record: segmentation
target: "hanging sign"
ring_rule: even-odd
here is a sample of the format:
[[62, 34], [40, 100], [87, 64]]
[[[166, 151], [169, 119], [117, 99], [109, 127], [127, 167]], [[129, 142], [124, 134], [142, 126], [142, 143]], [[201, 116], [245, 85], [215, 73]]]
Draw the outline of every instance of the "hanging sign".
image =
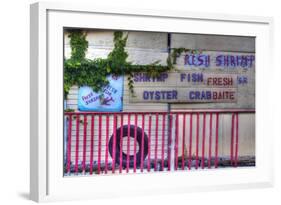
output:
[[102, 92], [97, 93], [92, 90], [92, 88], [85, 86], [79, 88], [78, 99], [78, 109], [81, 111], [104, 111], [113, 112], [122, 111], [123, 105], [123, 77], [119, 76], [112, 76], [112, 75], [107, 77], [109, 84], [105, 87], [104, 88]]

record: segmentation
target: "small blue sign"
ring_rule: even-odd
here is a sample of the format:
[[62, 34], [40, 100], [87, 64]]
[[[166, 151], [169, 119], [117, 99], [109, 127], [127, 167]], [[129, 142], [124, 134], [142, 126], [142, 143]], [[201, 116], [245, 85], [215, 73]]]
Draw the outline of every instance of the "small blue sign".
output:
[[94, 92], [91, 87], [85, 86], [79, 88], [78, 99], [78, 109], [81, 111], [94, 111], [115, 112], [122, 111], [123, 107], [123, 76], [115, 76], [111, 75], [107, 77], [109, 84], [103, 88], [103, 91], [98, 93]]

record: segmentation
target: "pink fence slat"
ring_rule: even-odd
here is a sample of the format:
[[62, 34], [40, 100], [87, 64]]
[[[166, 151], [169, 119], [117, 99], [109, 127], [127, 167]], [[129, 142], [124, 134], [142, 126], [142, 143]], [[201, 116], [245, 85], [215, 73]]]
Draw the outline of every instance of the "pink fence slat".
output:
[[79, 125], [80, 121], [80, 115], [76, 115], [76, 143], [75, 158], [75, 173], [78, 173], [78, 167], [79, 151], [79, 129], [80, 123]]
[[238, 152], [239, 140], [238, 142], [239, 138], [239, 124], [238, 113], [236, 113], [236, 139], [235, 146], [236, 144], [235, 149], [235, 167], [237, 167], [238, 163]]
[[165, 137], [165, 123], [166, 125], [165, 120], [166, 116], [164, 113], [162, 116], [162, 147], [161, 151], [162, 149], [161, 158], [161, 169], [163, 172], [164, 168], [164, 153]]
[[210, 120], [209, 135], [209, 153], [208, 164], [208, 168], [211, 168], [211, 164], [212, 150], [212, 120], [213, 122], [212, 117], [212, 113], [210, 113]]
[[197, 169], [198, 169], [199, 163], [199, 113], [197, 113], [196, 116], [196, 166], [195, 164], [196, 168]]
[[68, 142], [67, 157], [67, 173], [71, 172], [70, 171], [71, 159], [71, 149], [72, 133], [72, 115], [69, 115], [69, 119], [68, 123], [69, 121], [68, 128], [68, 137], [67, 144]]
[[175, 130], [175, 144], [174, 148], [175, 156], [175, 170], [179, 169], [178, 168], [178, 131], [179, 127], [178, 129], [179, 125], [179, 116], [180, 115], [176, 114]]
[[219, 133], [218, 135], [219, 129], [219, 113], [216, 113], [216, 133], [215, 148], [215, 168], [219, 167], [218, 166], [218, 137]]
[[156, 116], [156, 120], [155, 131], [155, 147], [154, 162], [154, 171], [158, 170], [157, 169], [157, 157], [158, 143], [158, 119], [159, 117], [157, 112]]
[[169, 121], [168, 134], [168, 171], [170, 171], [171, 167], [171, 144], [172, 132], [172, 128], [173, 122], [172, 124], [173, 119], [173, 115], [171, 114], [169, 114], [168, 117], [169, 117]]
[[145, 122], [144, 124], [145, 120], [145, 116], [146, 115], [142, 114], [142, 137], [141, 142], [142, 140], [141, 146], [140, 150], [141, 148], [141, 172], [143, 172], [144, 162], [144, 136]]
[[137, 122], [138, 118], [137, 114], [135, 114], [135, 118], [134, 127], [135, 125], [134, 130], [134, 172], [136, 172], [136, 160], [137, 162], [136, 155], [136, 150], [137, 136], [137, 126], [138, 128]]
[[122, 162], [123, 158], [123, 114], [121, 114], [121, 121], [120, 130], [121, 128], [120, 132], [120, 136], [121, 134], [120, 139], [120, 148], [119, 163], [120, 163], [119, 168], [119, 173], [122, 173], [123, 165], [123, 160]]
[[203, 116], [203, 129], [202, 144], [202, 150], [201, 165], [202, 169], [204, 169], [205, 165], [205, 136], [206, 132], [205, 134], [206, 130], [206, 113], [204, 113]]
[[147, 167], [147, 171], [150, 172], [150, 162], [151, 158], [150, 160], [151, 156], [151, 124], [152, 118], [150, 114], [149, 116], [149, 120], [148, 135], [148, 154]]
[[127, 134], [128, 132], [127, 139], [127, 153], [126, 166], [126, 170], [127, 174], [129, 172], [130, 160], [130, 114], [128, 114], [128, 127]]
[[90, 173], [92, 176], [93, 171], [93, 167], [94, 151], [94, 115], [92, 115], [91, 118], [91, 143], [90, 148], [91, 146], [90, 151]]
[[100, 174], [101, 164], [101, 149], [102, 133], [102, 116], [100, 113], [99, 117], [99, 121], [98, 134], [98, 168], [97, 173]]
[[183, 127], [182, 134], [183, 132], [182, 137], [182, 170], [184, 170], [185, 164], [185, 137], [186, 133], [185, 135], [186, 123], [186, 114], [183, 114]]
[[189, 144], [189, 152], [188, 163], [188, 167], [189, 171], [191, 169], [192, 157], [192, 135], [193, 119], [193, 115], [191, 112], [190, 117], [190, 129]]
[[112, 158], [112, 173], [115, 173], [115, 169], [116, 155], [116, 135], [117, 121], [117, 117], [115, 113], [113, 116], [113, 146], [112, 150], [113, 148], [112, 153], [113, 157]]
[[231, 131], [231, 137], [230, 152], [230, 160], [232, 167], [233, 165], [233, 152], [234, 138], [234, 120], [235, 116], [236, 115], [232, 114], [232, 118]]
[[86, 151], [87, 144], [87, 140], [86, 142], [87, 136], [87, 115], [84, 115], [84, 123], [83, 138], [83, 159], [82, 168], [83, 172], [85, 172], [86, 166], [86, 152], [87, 150]]
[[106, 140], [105, 153], [105, 167], [104, 171], [106, 175], [108, 168], [108, 147], [109, 131], [109, 116], [107, 113], [106, 118], [106, 137], [105, 142]]

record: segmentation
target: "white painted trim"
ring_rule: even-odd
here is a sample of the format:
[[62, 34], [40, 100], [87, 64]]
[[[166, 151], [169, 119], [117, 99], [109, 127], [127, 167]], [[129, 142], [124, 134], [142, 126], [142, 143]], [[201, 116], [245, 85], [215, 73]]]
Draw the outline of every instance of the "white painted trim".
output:
[[47, 96], [47, 67], [46, 54], [47, 50], [46, 43], [47, 39], [46, 32], [46, 8], [39, 3], [31, 5], [30, 10], [31, 10], [30, 21], [30, 82], [30, 116], [31, 120], [30, 127], [30, 176], [30, 198], [35, 201], [38, 201], [46, 196], [48, 187], [47, 160], [47, 102], [46, 104]]
[[[97, 184], [101, 184], [110, 185], [110, 183], [119, 183], [123, 181], [122, 187], [133, 182], [132, 177], [141, 185], [144, 178], [140, 175], [129, 175], [125, 176], [89, 178], [85, 177], [70, 178], [64, 179], [61, 174], [60, 179], [55, 177], [60, 176], [57, 172], [55, 176], [49, 176], [50, 171], [49, 166], [53, 169], [59, 164], [60, 160], [49, 162], [49, 149], [50, 131], [47, 123], [50, 110], [48, 108], [50, 102], [47, 103], [49, 96], [55, 93], [49, 93], [47, 83], [49, 74], [47, 71], [47, 43], [48, 39], [47, 32], [47, 13], [50, 11], [62, 11], [68, 13], [94, 14], [119, 15], [127, 17], [132, 17], [149, 18], [153, 19], [158, 18], [180, 20], [196, 20], [201, 23], [206, 20], [216, 22], [232, 22], [243, 24], [251, 24], [258, 27], [262, 25], [267, 26], [266, 34], [263, 34], [266, 39], [257, 49], [257, 59], [261, 59], [261, 52], [265, 55], [265, 62], [270, 63], [271, 58], [269, 55], [272, 48], [272, 26], [273, 22], [272, 18], [267, 17], [247, 16], [240, 16], [224, 14], [200, 13], [196, 12], [144, 10], [137, 9], [115, 8], [101, 8], [91, 4], [76, 4], [68, 2], [64, 3], [46, 3], [44, 2], [31, 5], [30, 27], [31, 37], [30, 45], [31, 51], [30, 89], [31, 95], [30, 99], [31, 103], [30, 105], [31, 125], [30, 130], [31, 134], [30, 139], [30, 167], [31, 171], [30, 176], [30, 198], [35, 201], [46, 201], [88, 198], [100, 198], [109, 197], [108, 194], [111, 193], [111, 197], [116, 196], [127, 196], [119, 192], [114, 193], [109, 190], [104, 192], [102, 188], [94, 195], [90, 192], [82, 193], [80, 189], [77, 194], [69, 193], [69, 189], [51, 192], [49, 182], [54, 186], [65, 187], [75, 184], [85, 185], [85, 189]], [[263, 162], [258, 158], [268, 159], [261, 154], [270, 155], [273, 150], [271, 149], [273, 142], [268, 139], [264, 145], [260, 137], [257, 146], [258, 154], [257, 169], [216, 170], [216, 172], [209, 171], [207, 176], [204, 171], [186, 173], [182, 172], [157, 174], [153, 175], [148, 174], [144, 176], [156, 183], [163, 183], [163, 178], [168, 179], [170, 183], [179, 181], [183, 177], [192, 177], [204, 179], [209, 179], [215, 176], [228, 177], [233, 181], [226, 184], [217, 181], [217, 187], [210, 180], [207, 185], [200, 181], [198, 185], [194, 187], [182, 186], [174, 184], [167, 184], [166, 186], [172, 185], [170, 189], [163, 187], [156, 192], [157, 184], [153, 184], [148, 190], [147, 187], [129, 190], [128, 193], [131, 196], [142, 194], [169, 193], [184, 193], [190, 191], [201, 191], [213, 189], [220, 190], [239, 188], [264, 187], [272, 186], [273, 178], [272, 170], [267, 170], [272, 168], [272, 161]], [[257, 105], [257, 117], [264, 120], [267, 115], [264, 106], [269, 104], [265, 99], [259, 98]], [[252, 178], [246, 179], [245, 183], [235, 183], [230, 176], [233, 174], [243, 176], [249, 175], [249, 170], [255, 176], [260, 176], [256, 179]], [[268, 77], [262, 67], [266, 64], [257, 65], [258, 81], [262, 77]], [[264, 134], [266, 127], [258, 119], [257, 130], [260, 135]], [[256, 89], [264, 95], [268, 88], [259, 84]], [[50, 147], [57, 151], [63, 148], [55, 147]], [[251, 33], [254, 37], [255, 32], [250, 32], [244, 35]], [[265, 48], [262, 52], [259, 48]], [[270, 139], [274, 138], [266, 136]]]
[[138, 9], [119, 7], [104, 7], [98, 6], [94, 4], [86, 3], [80, 4], [72, 2], [40, 2], [40, 5], [44, 6], [46, 9], [51, 10], [77, 12], [101, 13], [110, 14], [132, 15], [137, 16], [158, 17], [179, 18], [184, 18], [204, 20], [225, 21], [234, 22], [232, 21], [239, 22], [248, 22], [260, 24], [265, 24], [272, 23], [272, 18], [268, 17], [241, 15], [235, 15], [224, 13], [217, 13], [197, 12], [181, 10], [166, 10], [144, 9]]

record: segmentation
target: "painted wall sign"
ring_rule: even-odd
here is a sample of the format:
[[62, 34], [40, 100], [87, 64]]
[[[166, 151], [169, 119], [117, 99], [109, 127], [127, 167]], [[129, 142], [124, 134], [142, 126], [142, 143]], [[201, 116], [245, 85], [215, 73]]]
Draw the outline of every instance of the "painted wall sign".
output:
[[216, 73], [212, 73], [205, 71], [200, 71], [190, 72], [180, 71], [176, 72], [163, 73], [158, 77], [150, 77], [144, 73], [138, 73], [134, 74], [133, 78], [134, 82], [134, 87], [138, 88], [141, 87], [155, 87], [153, 86], [169, 87], [173, 86], [174, 87], [178, 86], [191, 87], [223, 87], [221, 88], [230, 87], [237, 87], [237, 74], [233, 73], [232, 74], [228, 74], [220, 72]]
[[245, 107], [254, 106], [255, 84], [255, 53], [249, 53], [227, 52], [208, 51], [204, 51], [196, 54], [188, 52], [183, 54], [177, 58], [176, 71], [172, 72], [163, 73], [158, 77], [150, 77], [143, 73], [133, 74], [135, 96], [130, 95], [130, 102], [133, 103], [190, 103], [230, 103], [239, 105], [239, 107]]
[[[185, 54], [184, 57], [184, 66], [205, 67], [215, 66], [220, 67], [237, 67], [248, 68], [252, 67], [253, 63], [255, 59], [255, 56], [250, 54], [251, 55], [244, 55], [246, 54], [240, 55], [232, 55], [218, 54], [214, 56], [215, 55], [209, 54]], [[212, 62], [211, 60], [212, 57]]]
[[108, 76], [107, 78], [109, 81], [109, 85], [105, 87], [101, 93], [97, 93], [92, 90], [92, 88], [85, 86], [79, 88], [78, 97], [78, 109], [82, 111], [108, 111], [113, 112], [118, 111], [122, 111], [123, 105], [123, 101], [122, 97], [123, 95], [123, 77], [115, 76]]
[[187, 103], [196, 102], [237, 102], [237, 74], [232, 74], [216, 73], [218, 74], [199, 72], [171, 72], [169, 73], [165, 73], [157, 78], [151, 78], [144, 74], [135, 74], [133, 79], [135, 83], [134, 85], [135, 95], [130, 97], [130, 102], [162, 102], [176, 103], [189, 102]]
[[230, 52], [226, 52], [220, 51], [222, 52], [214, 51], [203, 51], [205, 52], [197, 53], [192, 53], [188, 52], [183, 54], [177, 59], [177, 63], [176, 67], [183, 68], [199, 68], [220, 69], [250, 69], [255, 67], [255, 54], [253, 53], [246, 53]]
[[131, 102], [180, 102], [218, 102], [237, 102], [237, 88], [214, 88], [210, 89], [206, 88], [166, 88], [168, 89], [162, 88], [157, 89], [153, 88], [147, 88], [145, 89], [139, 89], [136, 93], [136, 97], [131, 98]]

